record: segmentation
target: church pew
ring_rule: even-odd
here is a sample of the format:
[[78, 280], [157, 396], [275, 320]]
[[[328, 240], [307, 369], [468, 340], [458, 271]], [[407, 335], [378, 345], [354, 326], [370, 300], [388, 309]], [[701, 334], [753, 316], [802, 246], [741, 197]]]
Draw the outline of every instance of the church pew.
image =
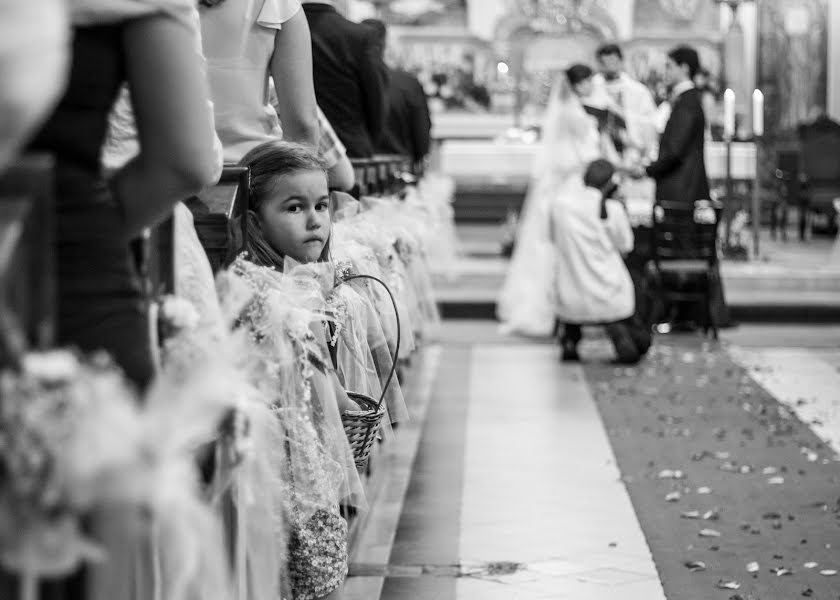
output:
[[[225, 166], [218, 184], [204, 190], [201, 194], [187, 201], [187, 205], [193, 215], [196, 231], [215, 273], [223, 267], [229, 251], [232, 240], [230, 222], [236, 217], [247, 211], [250, 185], [250, 172], [247, 167], [233, 166]], [[244, 236], [245, 222], [244, 218], [241, 223]]]

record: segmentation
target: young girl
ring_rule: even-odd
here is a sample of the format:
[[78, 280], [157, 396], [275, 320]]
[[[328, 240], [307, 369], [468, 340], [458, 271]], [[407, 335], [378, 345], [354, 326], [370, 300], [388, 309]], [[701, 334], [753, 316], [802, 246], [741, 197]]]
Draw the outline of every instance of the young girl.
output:
[[[307, 146], [277, 141], [260, 145], [245, 156], [242, 163], [250, 168], [251, 184], [250, 205], [246, 220], [246, 240], [240, 245], [247, 253], [250, 261], [282, 271], [291, 261], [305, 264], [331, 261], [331, 220], [330, 201], [325, 162]], [[383, 341], [384, 310], [391, 310], [390, 306], [371, 306], [371, 289], [377, 285], [354, 281], [349, 285], [333, 289], [335, 271], [330, 267], [325, 269], [312, 269], [321, 279], [327, 295], [338, 310], [333, 312], [329, 334], [332, 341], [333, 362], [346, 389], [376, 398], [380, 396], [391, 367], [391, 356]], [[391, 421], [403, 420], [408, 415], [398, 382], [395, 377], [386, 391], [386, 405]], [[358, 409], [353, 405], [341, 408]]]
[[[249, 310], [248, 321], [266, 366], [262, 371], [266, 389], [274, 389], [276, 413], [287, 432], [290, 477], [288, 517], [290, 528], [288, 571], [293, 599], [340, 598], [341, 585], [347, 572], [347, 527], [338, 510], [338, 503], [360, 505], [361, 488], [340, 418], [340, 412], [359, 409], [345, 394], [346, 389], [377, 398], [382, 390], [379, 375], [390, 371], [389, 353], [373, 350], [387, 347], [378, 316], [367, 298], [345, 285], [335, 286], [335, 269], [330, 260], [331, 216], [326, 166], [313, 149], [298, 144], [276, 141], [257, 146], [243, 158], [242, 164], [250, 168], [251, 185], [244, 237], [237, 247], [247, 253], [234, 262], [232, 271], [250, 281], [258, 296], [258, 306]], [[242, 236], [242, 220], [235, 230]]]
[[[300, 263], [327, 261], [329, 256], [330, 218], [330, 201], [325, 162], [314, 152], [304, 145], [278, 141], [261, 144], [246, 154], [240, 163], [250, 168], [251, 187], [248, 212], [245, 216], [247, 233], [244, 241], [237, 240], [237, 248], [247, 250], [249, 260], [257, 264], [283, 270], [286, 256]], [[236, 234], [241, 233], [241, 227], [236, 226]]]

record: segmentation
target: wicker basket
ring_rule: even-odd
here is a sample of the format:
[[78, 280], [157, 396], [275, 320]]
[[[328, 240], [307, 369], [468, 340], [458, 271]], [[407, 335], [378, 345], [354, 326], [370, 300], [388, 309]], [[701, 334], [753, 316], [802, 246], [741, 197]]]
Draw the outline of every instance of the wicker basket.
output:
[[359, 406], [359, 410], [349, 410], [344, 412], [341, 417], [344, 430], [353, 453], [356, 466], [359, 472], [363, 474], [366, 469], [373, 444], [382, 425], [382, 421], [385, 415], [384, 399], [391, 382], [395, 374], [399, 357], [400, 337], [400, 321], [396, 302], [388, 286], [381, 279], [368, 275], [350, 275], [342, 279], [341, 283], [356, 279], [369, 279], [377, 282], [383, 286], [388, 294], [393, 304], [397, 321], [397, 334], [396, 345], [391, 368], [387, 379], [382, 388], [381, 395], [378, 401], [364, 394], [348, 391], [348, 397]]

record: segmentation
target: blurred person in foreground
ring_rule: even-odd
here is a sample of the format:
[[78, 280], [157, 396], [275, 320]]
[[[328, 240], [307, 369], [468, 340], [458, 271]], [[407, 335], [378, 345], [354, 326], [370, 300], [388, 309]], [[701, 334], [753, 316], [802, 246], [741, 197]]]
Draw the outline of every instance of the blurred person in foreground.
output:
[[[389, 69], [387, 92], [387, 123], [383, 134], [376, 144], [376, 151], [385, 154], [398, 154], [408, 157], [415, 164], [421, 162], [429, 152], [431, 141], [431, 118], [423, 86], [414, 75], [401, 69]], [[385, 49], [387, 37], [387, 27], [381, 20], [367, 19], [361, 22], [372, 28], [378, 36], [383, 54]]]
[[[197, 40], [197, 16], [194, 0], [77, 0], [69, 3], [72, 31], [72, 59], [67, 88], [49, 118], [29, 143], [29, 150], [55, 156], [55, 242], [57, 293], [57, 344], [77, 347], [83, 352], [107, 351], [138, 389], [149, 387], [155, 373], [148, 306], [130, 241], [168, 216], [179, 199], [194, 194], [213, 181], [215, 169], [213, 150], [213, 123]], [[67, 578], [43, 579], [39, 595], [43, 600], [144, 600], [154, 598], [154, 562], [148, 528], [138, 528], [124, 512], [107, 510], [92, 517], [91, 536], [102, 546], [108, 561], [79, 570]], [[124, 82], [131, 92], [138, 123], [139, 154], [119, 169], [109, 181], [105, 180], [99, 163], [111, 109]], [[0, 574], [0, 599], [17, 597], [14, 584]], [[210, 599], [226, 595], [223, 585], [203, 595], [192, 589], [199, 596]], [[207, 577], [206, 585], [213, 586], [216, 578]]]
[[4, 0], [0, 5], [0, 100], [0, 174], [2, 172], [58, 100], [66, 79], [66, 69], [69, 57], [70, 30], [64, 0]]
[[331, 0], [311, 0], [303, 3], [311, 34], [313, 68], [315, 92], [318, 104], [351, 158], [369, 158], [376, 152], [375, 144], [385, 129], [387, 106], [386, 92], [387, 70], [383, 62], [379, 39], [371, 28], [348, 20], [339, 13]]

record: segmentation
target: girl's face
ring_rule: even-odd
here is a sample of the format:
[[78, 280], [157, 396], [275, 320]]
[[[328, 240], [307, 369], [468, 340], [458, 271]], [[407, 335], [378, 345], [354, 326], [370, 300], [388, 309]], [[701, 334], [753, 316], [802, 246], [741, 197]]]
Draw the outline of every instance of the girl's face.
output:
[[330, 232], [329, 192], [325, 173], [315, 170], [287, 174], [277, 178], [273, 191], [263, 202], [258, 212], [264, 235], [269, 244], [279, 253], [303, 263], [316, 262], [321, 256], [329, 238]]

